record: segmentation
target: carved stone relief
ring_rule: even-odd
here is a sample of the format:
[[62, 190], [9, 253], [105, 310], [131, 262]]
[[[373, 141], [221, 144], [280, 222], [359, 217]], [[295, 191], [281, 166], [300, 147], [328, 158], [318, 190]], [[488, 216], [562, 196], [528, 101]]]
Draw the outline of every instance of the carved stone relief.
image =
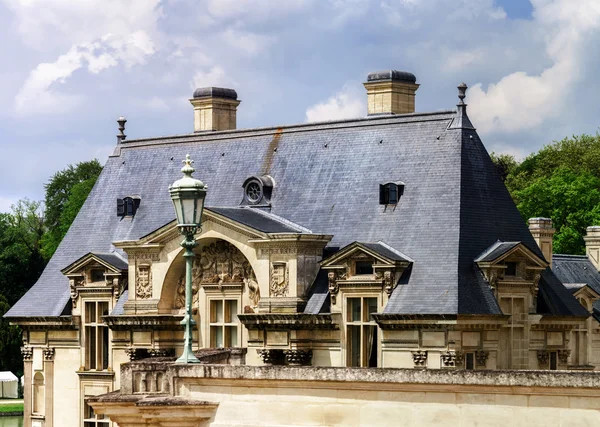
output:
[[275, 297], [283, 297], [287, 296], [289, 289], [289, 265], [286, 263], [271, 263], [270, 274], [271, 279], [270, 282], [270, 296]]
[[567, 364], [572, 350], [568, 349], [557, 350], [557, 355], [560, 363], [563, 364]]
[[47, 347], [43, 349], [43, 354], [45, 362], [46, 361], [51, 361], [54, 359], [55, 353], [55, 349], [51, 347]]
[[339, 291], [339, 286], [337, 282], [337, 275], [335, 271], [330, 271], [328, 274], [328, 286], [330, 294], [331, 299], [331, 303], [334, 304], [336, 303], [336, 297]]
[[427, 365], [427, 351], [424, 351], [421, 350], [417, 351], [412, 351], [411, 353], [415, 367], [426, 367]]
[[485, 367], [486, 365], [489, 354], [489, 352], [482, 350], [478, 350], [475, 352], [476, 366], [481, 367]]
[[31, 361], [33, 355], [33, 351], [32, 347], [26, 346], [22, 346], [21, 349], [22, 356], [24, 361]]
[[395, 287], [394, 280], [394, 275], [392, 271], [388, 270], [383, 272], [383, 285], [384, 289], [388, 296], [389, 298], [393, 292]]
[[441, 356], [442, 366], [447, 367], [455, 367], [458, 365], [457, 360], [457, 352], [456, 352], [452, 350], [448, 350], [448, 351], [442, 353]]
[[[260, 294], [257, 281], [251, 266], [242, 253], [232, 244], [223, 240], [219, 240], [204, 247], [194, 258], [192, 270], [192, 290], [194, 306], [198, 301], [198, 291], [202, 285], [215, 285], [220, 288], [226, 285], [235, 283], [246, 284], [253, 304], [258, 305]], [[185, 270], [178, 281], [174, 304], [174, 308], [179, 309], [185, 307]]]
[[151, 298], [152, 294], [152, 288], [151, 267], [148, 265], [140, 265], [136, 267], [136, 278], [135, 276], [136, 284], [135, 282], [136, 298], [139, 299], [147, 299]]
[[540, 368], [544, 368], [547, 367], [549, 359], [550, 354], [549, 351], [545, 350], [537, 350], [537, 357], [538, 363]]

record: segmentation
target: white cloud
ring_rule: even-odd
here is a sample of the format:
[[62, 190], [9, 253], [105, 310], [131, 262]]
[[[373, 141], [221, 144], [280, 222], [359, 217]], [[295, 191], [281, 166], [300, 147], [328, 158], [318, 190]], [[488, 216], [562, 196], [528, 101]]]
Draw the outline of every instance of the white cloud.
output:
[[208, 12], [215, 17], [229, 19], [238, 19], [242, 18], [245, 22], [252, 21], [263, 22], [275, 18], [279, 19], [293, 13], [301, 10], [312, 4], [314, 0], [212, 0], [207, 0], [207, 6]]
[[253, 56], [262, 53], [267, 50], [274, 41], [272, 37], [256, 34], [250, 32], [235, 30], [230, 28], [223, 33], [222, 34], [223, 39], [231, 46], [250, 56]]
[[477, 62], [481, 60], [484, 56], [482, 51], [478, 49], [474, 50], [468, 51], [454, 51], [448, 54], [445, 65], [445, 69], [452, 72], [461, 70], [472, 64]]
[[306, 122], [313, 122], [362, 117], [366, 115], [366, 95], [358, 92], [354, 87], [347, 84], [342, 90], [325, 101], [316, 104], [310, 107], [306, 111]]
[[577, 81], [579, 77], [579, 66], [586, 53], [582, 51], [582, 46], [591, 35], [595, 35], [600, 27], [600, 4], [595, 0], [579, 0], [574, 8], [571, 0], [532, 0], [534, 11], [531, 31], [541, 31], [545, 36], [546, 54], [553, 63], [536, 76], [522, 71], [511, 73], [484, 89], [482, 84], [475, 84], [469, 92], [470, 113], [474, 123], [480, 132], [484, 134], [497, 131], [513, 132], [536, 127], [553, 117], [560, 115], [567, 107], [564, 102], [564, 96]]
[[95, 42], [73, 46], [67, 53], [59, 56], [55, 62], [40, 64], [30, 73], [15, 99], [15, 109], [18, 114], [28, 114], [40, 112], [49, 113], [63, 113], [75, 107], [82, 96], [62, 93], [58, 90], [57, 85], [62, 84], [77, 70], [86, 67], [89, 72], [96, 74], [109, 67], [113, 67], [122, 62], [128, 67], [144, 62], [146, 56], [154, 53], [154, 47], [147, 34], [142, 31], [138, 31], [126, 37], [107, 35]]
[[234, 87], [238, 85], [231, 77], [227, 75], [225, 71], [222, 67], [217, 65], [212, 67], [207, 71], [199, 71], [195, 74], [193, 78], [192, 89], [203, 87], [215, 86], [230, 87]]

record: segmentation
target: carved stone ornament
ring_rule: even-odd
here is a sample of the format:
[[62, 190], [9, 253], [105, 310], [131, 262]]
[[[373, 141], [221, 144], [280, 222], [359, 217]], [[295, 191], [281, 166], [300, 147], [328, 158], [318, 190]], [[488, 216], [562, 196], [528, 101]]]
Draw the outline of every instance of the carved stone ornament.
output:
[[537, 357], [538, 363], [540, 367], [546, 367], [548, 364], [550, 354], [549, 351], [545, 350], [537, 350]]
[[486, 365], [489, 354], [489, 352], [482, 350], [478, 350], [475, 352], [476, 366], [481, 367], [485, 367]]
[[43, 349], [43, 352], [44, 360], [48, 361], [52, 361], [54, 359], [55, 353], [55, 349], [50, 347], [47, 347]]
[[284, 350], [285, 360], [289, 365], [310, 365], [312, 357], [312, 350], [292, 349], [294, 350]]
[[421, 350], [417, 351], [411, 351], [411, 353], [415, 367], [426, 367], [427, 365], [427, 351], [424, 351]]
[[250, 267], [249, 277], [243, 280], [248, 288], [249, 298], [252, 303], [252, 308], [258, 307], [259, 302], [261, 298], [259, 286], [253, 271]]
[[456, 352], [452, 350], [448, 350], [448, 351], [441, 353], [441, 356], [442, 366], [447, 367], [456, 367], [457, 365], [457, 354]]
[[488, 268], [484, 270], [484, 274], [489, 286], [490, 290], [494, 291], [497, 289], [498, 279], [498, 272], [496, 268]]
[[458, 350], [456, 350], [455, 353], [455, 364], [458, 368], [458, 366], [463, 366], [464, 362], [464, 354], [462, 351]]
[[157, 349], [153, 348], [148, 350], [148, 355], [151, 357], [170, 357], [175, 355], [175, 349], [173, 348], [165, 348]]
[[339, 286], [337, 282], [337, 275], [335, 271], [330, 271], [328, 274], [328, 287], [330, 294], [331, 299], [331, 303], [334, 304], [336, 303], [336, 297], [339, 291]]
[[72, 302], [73, 308], [77, 308], [77, 301], [79, 296], [79, 292], [78, 287], [84, 286], [85, 282], [83, 278], [73, 278], [71, 279], [70, 280], [70, 295]]
[[271, 263], [270, 268], [270, 297], [283, 297], [287, 296], [289, 289], [289, 265], [286, 263]]
[[533, 285], [531, 288], [531, 293], [534, 298], [534, 302], [538, 295], [539, 287], [539, 282], [541, 278], [541, 276], [538, 272], [533, 278]]
[[[258, 285], [254, 273], [250, 264], [241, 252], [232, 244], [223, 240], [219, 240], [202, 248], [198, 254], [194, 258], [192, 270], [192, 284], [193, 304], [197, 306], [198, 298], [198, 292], [201, 286], [205, 284], [217, 285], [219, 288], [227, 284], [234, 283], [245, 284], [254, 287], [258, 290]], [[181, 277], [178, 282], [174, 304], [174, 308], [179, 309], [185, 307], [185, 271], [183, 271]], [[257, 306], [260, 299], [260, 293], [259, 291], [250, 297]]]
[[135, 285], [136, 297], [138, 299], [148, 299], [152, 297], [152, 274], [150, 265], [140, 265], [136, 267]]
[[265, 365], [283, 365], [284, 363], [285, 357], [282, 349], [257, 349], [257, 353], [262, 360]]
[[570, 356], [571, 351], [572, 350], [568, 349], [557, 350], [557, 355], [560, 363], [563, 364], [567, 364]]
[[394, 275], [392, 271], [388, 270], [383, 272], [383, 285], [384, 289], [388, 296], [390, 298], [395, 288], [394, 280]]
[[125, 349], [125, 352], [128, 356], [130, 361], [134, 361], [142, 359], [148, 357], [148, 350], [143, 348], [141, 348], [129, 347]]
[[31, 361], [33, 355], [33, 351], [32, 347], [26, 346], [22, 346], [21, 349], [22, 356], [24, 361]]

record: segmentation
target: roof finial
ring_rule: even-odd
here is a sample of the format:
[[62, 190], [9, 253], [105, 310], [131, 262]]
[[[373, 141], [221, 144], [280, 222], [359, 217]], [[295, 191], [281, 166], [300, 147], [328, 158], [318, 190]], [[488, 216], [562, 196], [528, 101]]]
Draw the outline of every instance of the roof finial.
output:
[[124, 132], [125, 130], [125, 123], [128, 121], [122, 116], [120, 116], [117, 120], [118, 125], [119, 123], [119, 127], [118, 129], [120, 133], [117, 136], [117, 142], [119, 143], [123, 142], [126, 138], [126, 136]]
[[181, 162], [185, 164], [184, 165], [181, 170], [182, 174], [183, 172], [185, 176], [192, 178], [192, 173], [195, 172], [195, 168], [192, 165], [194, 162], [191, 158], [189, 154], [186, 154], [186, 158]]
[[458, 89], [458, 98], [460, 99], [459, 104], [460, 105], [466, 105], [464, 102], [464, 100], [466, 96], [466, 91], [468, 87], [464, 82], [457, 87]]

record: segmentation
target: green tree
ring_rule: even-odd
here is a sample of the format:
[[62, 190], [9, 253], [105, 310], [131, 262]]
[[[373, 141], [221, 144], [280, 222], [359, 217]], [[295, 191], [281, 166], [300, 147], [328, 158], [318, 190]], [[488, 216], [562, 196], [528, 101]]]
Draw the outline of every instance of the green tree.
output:
[[46, 260], [51, 257], [62, 240], [94, 185], [102, 169], [98, 159], [82, 162], [75, 165], [68, 165], [65, 169], [54, 174], [50, 180], [45, 186], [46, 193], [45, 202], [45, 217], [48, 230], [42, 241], [42, 252]]
[[497, 154], [493, 152], [490, 155], [491, 159], [494, 163], [499, 174], [504, 182], [507, 178], [514, 170], [518, 165], [518, 163], [514, 157], [514, 156], [507, 154]]
[[14, 373], [19, 377], [23, 374], [23, 363], [20, 351], [20, 347], [22, 342], [21, 337], [21, 329], [17, 326], [11, 326], [8, 320], [2, 317], [8, 310], [10, 306], [6, 298], [0, 294], [0, 370], [8, 370]]

